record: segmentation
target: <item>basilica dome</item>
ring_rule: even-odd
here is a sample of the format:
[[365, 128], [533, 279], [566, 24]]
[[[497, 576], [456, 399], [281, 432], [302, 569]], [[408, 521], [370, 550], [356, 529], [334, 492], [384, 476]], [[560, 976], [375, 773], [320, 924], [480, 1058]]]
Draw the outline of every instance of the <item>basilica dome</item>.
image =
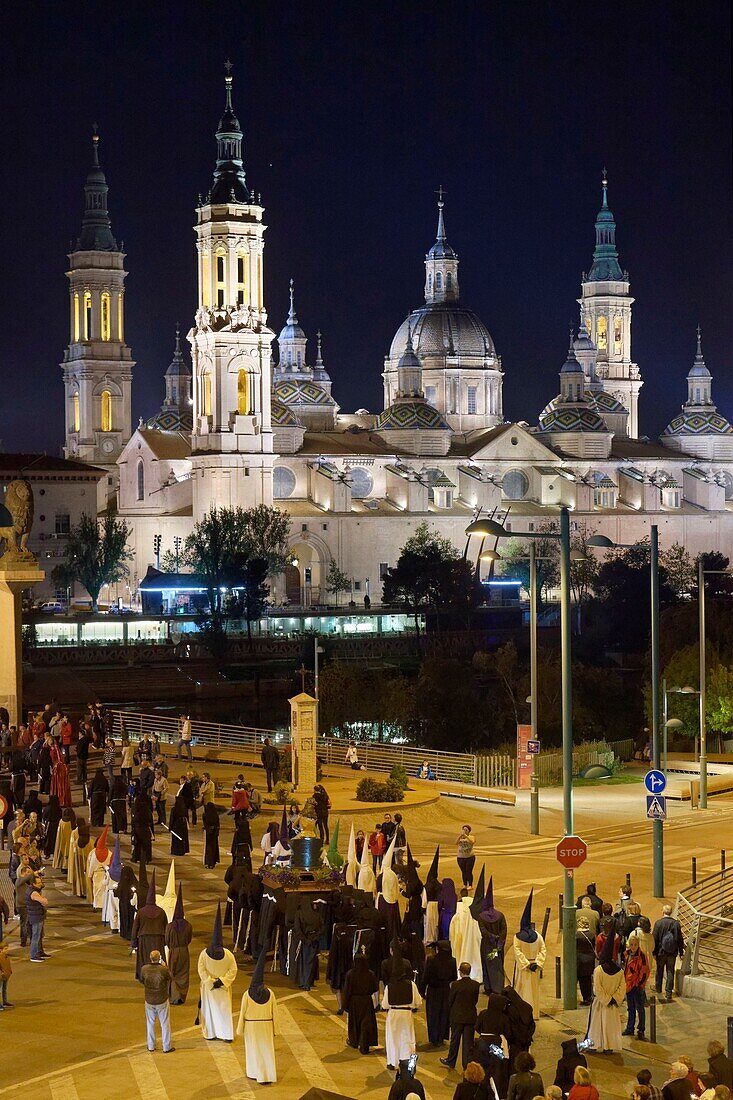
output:
[[406, 350], [408, 339], [408, 326], [411, 331], [414, 350], [421, 360], [439, 356], [487, 358], [496, 356], [493, 340], [484, 324], [473, 311], [462, 307], [453, 302], [448, 301], [440, 303], [433, 303], [415, 310], [402, 322], [391, 344], [389, 359], [398, 360]]

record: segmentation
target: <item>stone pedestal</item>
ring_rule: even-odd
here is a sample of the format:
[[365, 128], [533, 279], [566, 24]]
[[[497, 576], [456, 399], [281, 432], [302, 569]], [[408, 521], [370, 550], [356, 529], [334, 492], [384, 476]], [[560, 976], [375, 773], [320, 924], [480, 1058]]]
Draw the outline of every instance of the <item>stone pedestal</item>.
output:
[[291, 742], [292, 764], [292, 782], [295, 789], [305, 798], [309, 795], [317, 780], [316, 763], [317, 719], [317, 700], [306, 693], [302, 693], [289, 700], [291, 707]]
[[39, 569], [37, 561], [28, 554], [29, 560], [15, 560], [9, 553], [0, 558], [0, 705], [8, 709], [11, 724], [18, 724], [22, 719], [22, 615], [21, 602], [22, 592], [43, 580], [46, 574]]

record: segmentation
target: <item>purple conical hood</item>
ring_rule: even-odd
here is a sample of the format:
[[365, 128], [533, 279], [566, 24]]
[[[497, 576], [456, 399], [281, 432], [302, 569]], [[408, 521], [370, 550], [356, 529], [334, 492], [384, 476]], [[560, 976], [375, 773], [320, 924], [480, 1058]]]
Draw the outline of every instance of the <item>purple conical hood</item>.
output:
[[153, 869], [151, 877], [150, 877], [145, 906], [156, 906], [156, 888], [155, 869]]
[[184, 919], [184, 912], [182, 890], [182, 884], [179, 883], [176, 903], [172, 919], [172, 923], [176, 921]]
[[120, 881], [122, 866], [120, 846], [120, 837], [118, 833], [116, 840], [112, 859], [108, 868], [108, 872], [110, 879], [116, 882]]
[[280, 827], [279, 840], [281, 847], [286, 851], [290, 850], [287, 816], [285, 804], [283, 805], [283, 809]]

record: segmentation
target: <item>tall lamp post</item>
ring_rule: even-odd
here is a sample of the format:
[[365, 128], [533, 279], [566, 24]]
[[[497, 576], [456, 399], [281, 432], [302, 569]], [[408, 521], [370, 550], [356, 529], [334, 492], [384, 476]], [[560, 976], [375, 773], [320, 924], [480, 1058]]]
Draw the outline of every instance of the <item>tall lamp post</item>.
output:
[[[659, 557], [658, 526], [652, 523], [650, 534], [650, 591], [651, 613], [651, 684], [652, 706], [652, 762], [655, 769], [660, 769], [661, 748], [660, 741], [660, 631], [659, 608]], [[654, 819], [652, 824], [653, 830], [653, 892], [655, 897], [664, 897], [663, 821]], [[623, 548], [625, 544], [617, 544], [605, 535], [593, 535], [586, 541], [589, 546], [608, 549]]]
[[708, 780], [707, 765], [706, 697], [706, 650], [705, 645], [706, 623], [706, 606], [704, 579], [706, 575], [715, 574], [724, 574], [731, 575], [731, 569], [719, 570], [705, 570], [702, 555], [698, 561], [698, 599], [699, 621], [699, 674], [700, 712], [699, 716], [700, 732], [700, 788], [699, 805], [700, 809], [707, 809]]
[[[563, 813], [565, 836], [572, 836], [574, 832], [572, 775], [573, 765], [572, 696], [571, 667], [570, 553], [570, 524], [568, 508], [563, 507], [560, 512], [560, 534], [541, 532], [507, 531], [504, 525], [493, 520], [480, 519], [466, 529], [466, 535], [477, 534], [493, 536], [497, 539], [515, 537], [520, 539], [549, 538], [558, 540], [560, 545], [561, 633], [562, 711], [563, 799]], [[563, 906], [563, 1004], [565, 1010], [577, 1008], [576, 916], [574, 882], [572, 870], [566, 869], [564, 873]]]

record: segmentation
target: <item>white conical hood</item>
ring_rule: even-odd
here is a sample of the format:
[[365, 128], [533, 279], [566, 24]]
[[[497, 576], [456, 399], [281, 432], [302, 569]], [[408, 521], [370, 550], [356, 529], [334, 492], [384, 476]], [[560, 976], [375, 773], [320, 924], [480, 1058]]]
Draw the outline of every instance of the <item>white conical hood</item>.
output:
[[354, 825], [352, 821], [348, 844], [346, 870], [345, 880], [347, 885], [354, 887], [356, 886], [359, 868], [358, 862], [356, 858], [356, 849]]
[[365, 837], [358, 874], [358, 878], [357, 883], [358, 889], [376, 894], [376, 879], [372, 868], [371, 855], [366, 838]]
[[396, 833], [385, 855], [382, 866], [382, 881], [381, 894], [385, 901], [390, 904], [396, 903], [399, 899], [400, 894], [399, 889], [399, 881], [396, 874], [392, 869], [392, 864], [395, 846]]
[[166, 911], [169, 922], [173, 919], [173, 914], [177, 900], [177, 894], [174, 859], [171, 861], [165, 892], [163, 895], [156, 895], [156, 903]]

